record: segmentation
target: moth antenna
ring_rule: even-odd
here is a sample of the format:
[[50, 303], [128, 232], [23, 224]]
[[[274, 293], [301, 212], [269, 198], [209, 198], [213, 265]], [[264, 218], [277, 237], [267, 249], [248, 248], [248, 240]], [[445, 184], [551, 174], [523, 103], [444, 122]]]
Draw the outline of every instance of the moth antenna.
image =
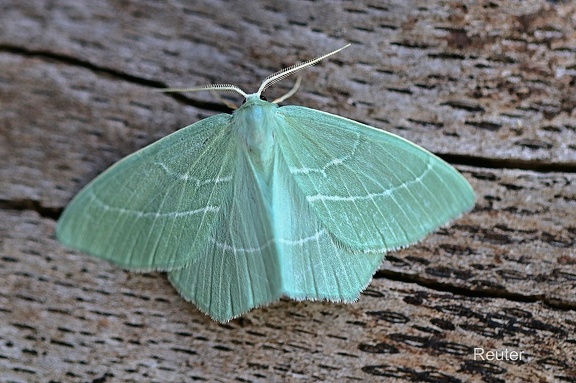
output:
[[313, 65], [324, 59], [337, 53], [351, 45], [352, 44], [348, 44], [340, 48], [331, 52], [316, 58], [297, 64], [293, 65], [271, 75], [266, 78], [262, 83], [256, 94], [261, 95], [264, 90], [275, 83], [291, 75], [296, 72]]
[[228, 84], [210, 84], [206, 85], [186, 88], [173, 88], [159, 89], [155, 91], [162, 92], [187, 92], [208, 91], [225, 92], [230, 91], [237, 92], [245, 98], [249, 96], [238, 87], [234, 85]]

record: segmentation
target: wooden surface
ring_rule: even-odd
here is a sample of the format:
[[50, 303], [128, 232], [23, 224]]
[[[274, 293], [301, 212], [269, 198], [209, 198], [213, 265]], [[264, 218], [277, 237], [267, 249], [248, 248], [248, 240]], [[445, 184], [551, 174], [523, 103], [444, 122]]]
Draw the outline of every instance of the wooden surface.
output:
[[[567, 382], [576, 380], [576, 6], [570, 1], [475, 1], [466, 6], [450, 1], [292, 1], [288, 2], [160, 1], [3, 1], [0, 7], [0, 382], [185, 382], [194, 381], [241, 382], [379, 381], [402, 382]], [[354, 44], [339, 55], [304, 72], [302, 89], [286, 103], [303, 105], [352, 118], [398, 134], [441, 155], [463, 172], [478, 193], [475, 210], [413, 247], [391, 253], [358, 303], [348, 305], [284, 300], [223, 325], [213, 322], [179, 297], [162, 273], [134, 274], [61, 246], [54, 238], [55, 222], [63, 207], [80, 188], [115, 161], [157, 139], [209, 115], [226, 109], [208, 93], [177, 95], [152, 93], [153, 88], [231, 82], [252, 93], [266, 75], [287, 66], [322, 54], [348, 43]], [[474, 361], [474, 348], [523, 352], [522, 360]], [[271, 97], [281, 94], [293, 84], [288, 79], [266, 92]]]

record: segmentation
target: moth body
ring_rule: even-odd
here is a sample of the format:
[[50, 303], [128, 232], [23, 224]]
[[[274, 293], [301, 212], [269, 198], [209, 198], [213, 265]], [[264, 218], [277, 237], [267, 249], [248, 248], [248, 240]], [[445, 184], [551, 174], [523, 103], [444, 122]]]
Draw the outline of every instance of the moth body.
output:
[[257, 94], [251, 94], [247, 98], [245, 103], [238, 109], [234, 111], [232, 116], [233, 126], [238, 127], [237, 132], [238, 138], [241, 142], [240, 149], [249, 156], [249, 160], [253, 170], [258, 177], [262, 178], [260, 181], [270, 184], [273, 169], [275, 150], [275, 136], [274, 132], [278, 125], [276, 113], [278, 106], [274, 104], [261, 99]]

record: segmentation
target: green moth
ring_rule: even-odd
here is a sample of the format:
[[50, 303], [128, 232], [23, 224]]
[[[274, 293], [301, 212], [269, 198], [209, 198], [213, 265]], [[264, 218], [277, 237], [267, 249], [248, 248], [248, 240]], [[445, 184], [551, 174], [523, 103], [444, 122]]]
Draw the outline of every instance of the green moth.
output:
[[472, 208], [475, 196], [471, 186], [461, 174], [438, 157], [400, 137], [342, 117], [300, 106], [278, 106], [292, 92], [273, 102], [266, 102], [260, 94], [270, 85], [341, 50], [285, 69], [266, 78], [256, 93], [249, 95], [233, 85], [216, 85], [172, 91], [222, 90], [239, 92], [245, 99], [244, 104], [232, 113], [212, 116], [180, 130], [122, 159], [91, 182], [70, 202], [58, 222], [57, 237], [63, 243], [131, 270], [168, 272], [169, 278], [181, 295], [215, 320], [225, 322], [256, 307], [268, 304], [284, 296], [299, 300], [355, 301], [368, 284], [387, 252], [413, 243]]

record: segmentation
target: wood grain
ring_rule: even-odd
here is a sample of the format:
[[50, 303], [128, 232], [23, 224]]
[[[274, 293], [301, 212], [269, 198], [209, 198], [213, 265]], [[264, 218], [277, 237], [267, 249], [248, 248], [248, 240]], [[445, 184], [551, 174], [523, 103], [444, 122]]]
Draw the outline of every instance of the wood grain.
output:
[[[219, 382], [361, 381], [486, 382], [566, 382], [576, 380], [576, 32], [576, 6], [571, 2], [539, 1], [466, 2], [436, 1], [294, 1], [286, 2], [164, 1], [3, 1], [0, 6], [0, 281], [0, 382], [214, 381]], [[154, 88], [231, 82], [252, 93], [267, 74], [337, 48], [347, 43], [354, 44], [341, 54], [306, 71], [301, 89], [289, 102], [352, 118], [405, 137], [444, 157], [465, 174], [477, 192], [476, 209], [412, 247], [390, 254], [357, 304], [283, 301], [222, 325], [211, 321], [178, 296], [162, 273], [134, 274], [61, 246], [54, 238], [55, 221], [65, 205], [80, 188], [118, 159], [180, 128], [212, 114], [227, 110], [208, 93], [179, 95], [153, 93]], [[474, 361], [474, 349], [524, 351], [523, 360]], [[266, 92], [278, 96], [293, 85], [286, 80]]]

